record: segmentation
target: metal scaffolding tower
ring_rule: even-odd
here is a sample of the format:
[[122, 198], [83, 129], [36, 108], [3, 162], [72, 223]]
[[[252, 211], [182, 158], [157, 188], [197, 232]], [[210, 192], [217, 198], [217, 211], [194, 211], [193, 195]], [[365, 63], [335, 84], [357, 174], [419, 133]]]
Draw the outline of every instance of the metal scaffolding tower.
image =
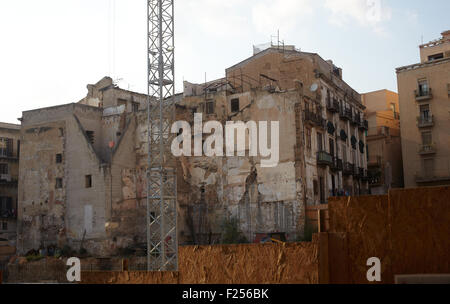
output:
[[174, 0], [147, 0], [148, 4], [148, 46], [148, 139], [147, 203], [147, 265], [148, 271], [178, 271], [177, 211], [176, 170], [170, 148], [172, 137], [170, 133], [171, 124], [174, 120], [175, 97], [174, 72]]

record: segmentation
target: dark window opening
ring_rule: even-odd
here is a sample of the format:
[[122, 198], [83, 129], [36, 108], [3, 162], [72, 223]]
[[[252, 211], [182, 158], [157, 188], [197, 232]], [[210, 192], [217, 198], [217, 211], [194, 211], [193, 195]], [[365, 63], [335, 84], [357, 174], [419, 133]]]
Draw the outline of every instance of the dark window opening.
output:
[[62, 154], [56, 154], [56, 162], [57, 164], [61, 164], [62, 162]]
[[86, 131], [86, 136], [88, 137], [88, 141], [92, 144], [94, 144], [94, 131]]
[[436, 54], [428, 56], [428, 60], [430, 61], [442, 59], [444, 58], [444, 54], [442, 53], [438, 53], [440, 54]]
[[13, 155], [13, 139], [7, 138], [0, 138], [0, 157], [12, 157]]
[[7, 218], [13, 217], [15, 215], [15, 211], [13, 207], [13, 202], [12, 197], [0, 197], [0, 217]]
[[321, 133], [317, 133], [317, 147], [319, 152], [324, 151], [323, 146], [323, 137]]
[[209, 114], [214, 114], [214, 101], [209, 101], [207, 102], [206, 103], [206, 114], [211, 115]]
[[427, 80], [420, 80], [418, 84], [419, 92], [419, 96], [425, 96], [429, 95], [429, 85]]
[[232, 99], [231, 102], [231, 112], [233, 112], [234, 113], [239, 111], [240, 109], [239, 99], [238, 98], [236, 99]]
[[306, 137], [307, 149], [310, 150], [311, 150], [312, 146], [311, 130], [312, 129], [307, 128], [306, 131]]
[[85, 178], [85, 187], [88, 188], [92, 188], [92, 175], [86, 175]]
[[117, 101], [117, 103], [119, 107], [123, 105], [125, 105], [125, 108], [127, 104], [127, 100], [125, 99], [119, 98]]
[[6, 222], [2, 222], [2, 230], [4, 231], [8, 230], [8, 223]]
[[19, 139], [17, 142], [17, 158], [21, 157], [20, 156], [20, 145], [21, 143]]
[[136, 113], [139, 111], [139, 103], [133, 102], [132, 105], [132, 110], [135, 114]]
[[56, 178], [56, 182], [55, 187], [57, 189], [62, 189], [63, 187], [63, 182], [62, 178]]
[[8, 164], [3, 163], [1, 164], [0, 165], [0, 174], [6, 175], [10, 173], [9, 172]]

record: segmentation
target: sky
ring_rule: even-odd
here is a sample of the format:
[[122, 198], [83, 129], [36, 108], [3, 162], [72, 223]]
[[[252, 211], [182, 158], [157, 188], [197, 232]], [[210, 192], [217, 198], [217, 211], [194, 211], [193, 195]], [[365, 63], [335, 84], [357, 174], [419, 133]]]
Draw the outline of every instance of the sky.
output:
[[[254, 0], [175, 0], [175, 63], [177, 92], [182, 91], [182, 80], [200, 83], [217, 78], [224, 76], [225, 69], [251, 56], [254, 45], [270, 42], [279, 31], [281, 40], [304, 51], [317, 53], [325, 59], [332, 59], [335, 64], [343, 69], [344, 80], [360, 93], [383, 89], [397, 91], [395, 68], [419, 62], [419, 44], [440, 38], [440, 33], [450, 29], [450, 0]], [[87, 94], [86, 85], [96, 82], [106, 75], [115, 79], [120, 87], [140, 92], [146, 92], [146, 0], [21, 0], [17, 1], [0, 1], [0, 122], [18, 123], [23, 111], [69, 103], [77, 102]]]

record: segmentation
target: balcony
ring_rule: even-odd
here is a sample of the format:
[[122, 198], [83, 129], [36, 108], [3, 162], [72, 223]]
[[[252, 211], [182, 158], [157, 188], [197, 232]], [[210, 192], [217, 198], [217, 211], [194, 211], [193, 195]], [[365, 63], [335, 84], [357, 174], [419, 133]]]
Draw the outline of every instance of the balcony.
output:
[[424, 101], [429, 100], [433, 98], [432, 89], [430, 88], [426, 90], [415, 90], [415, 95], [416, 101]]
[[352, 111], [349, 109], [341, 109], [340, 114], [340, 118], [345, 121], [351, 121], [352, 119]]
[[337, 100], [333, 99], [334, 100], [328, 99], [327, 100], [327, 110], [332, 113], [338, 113], [339, 111], [339, 102]]
[[11, 175], [7, 174], [0, 174], [0, 182], [11, 182], [12, 180], [12, 179]]
[[421, 116], [422, 117], [417, 117], [418, 127], [420, 128], [424, 128], [433, 127], [434, 125], [434, 117], [432, 116], [423, 117]]
[[333, 164], [331, 166], [331, 170], [334, 172], [343, 171], [343, 164], [342, 160], [336, 157], [334, 157], [333, 160]]
[[361, 120], [360, 124], [359, 125], [359, 129], [362, 131], [368, 131], [369, 129], [369, 124], [367, 120]]
[[304, 112], [304, 117], [305, 123], [308, 123], [314, 126], [320, 127], [321, 128], [325, 128], [326, 122], [325, 118], [324, 120], [320, 112], [318, 113], [314, 113], [310, 111], [306, 110]]
[[431, 145], [424, 145], [420, 146], [419, 150], [419, 154], [421, 155], [425, 155], [436, 154], [437, 150], [435, 145], [433, 144], [429, 144]]
[[355, 166], [354, 165], [347, 162], [346, 162], [343, 167], [343, 175], [348, 176], [350, 176], [354, 174], [355, 172], [355, 168], [354, 170]]
[[370, 186], [374, 187], [383, 185], [384, 182], [382, 176], [382, 171], [378, 169], [374, 169], [376, 170], [369, 170], [368, 173], [368, 179]]
[[320, 166], [329, 166], [331, 167], [334, 163], [333, 158], [329, 153], [324, 151], [321, 151], [317, 153], [317, 165]]
[[334, 172], [342, 171], [343, 169], [343, 165], [342, 160], [338, 159], [337, 157], [333, 157], [333, 163], [330, 168]]
[[14, 210], [10, 209], [1, 209], [0, 212], [0, 219], [17, 219], [17, 215]]
[[351, 121], [352, 124], [358, 126], [362, 125], [361, 124], [361, 118], [359, 114], [355, 114], [353, 117], [353, 119]]
[[368, 171], [366, 169], [362, 168], [360, 168], [360, 173], [361, 179], [364, 183], [365, 182], [369, 181]]

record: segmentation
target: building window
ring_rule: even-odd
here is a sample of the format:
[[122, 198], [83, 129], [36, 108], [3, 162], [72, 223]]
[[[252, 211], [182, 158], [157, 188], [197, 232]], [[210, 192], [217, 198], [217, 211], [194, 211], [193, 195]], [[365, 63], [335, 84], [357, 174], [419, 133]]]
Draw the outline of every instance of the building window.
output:
[[63, 182], [62, 178], [56, 178], [55, 188], [58, 189], [62, 189], [63, 187]]
[[426, 177], [432, 177], [434, 173], [434, 159], [424, 159], [423, 162], [423, 167], [424, 173]]
[[214, 114], [215, 110], [214, 107], [215, 109], [214, 101], [207, 101], [205, 105], [205, 111], [207, 115], [209, 115]]
[[136, 113], [139, 111], [139, 103], [133, 102], [132, 105], [132, 110], [135, 114]]
[[307, 128], [306, 129], [306, 137], [307, 149], [310, 150], [311, 150], [312, 146], [311, 129]]
[[323, 143], [323, 137], [322, 133], [319, 133], [318, 131], [317, 136], [317, 148], [319, 152], [324, 151], [323, 146], [324, 146]]
[[17, 158], [21, 157], [20, 156], [20, 145], [21, 143], [19, 139], [17, 142]]
[[427, 105], [422, 105], [420, 106], [420, 110], [421, 118], [426, 119], [428, 119], [430, 116], [430, 107], [427, 103]]
[[331, 156], [333, 156], [334, 158], [335, 154], [335, 145], [334, 140], [330, 138], [329, 141], [329, 149]]
[[120, 106], [125, 106], [125, 108], [127, 104], [127, 100], [125, 99], [120, 98], [118, 99], [117, 100], [117, 104], [120, 108]]
[[318, 195], [319, 193], [318, 181], [316, 179], [315, 181], [314, 179], [313, 184], [314, 195]]
[[431, 146], [432, 144], [432, 133], [430, 132], [423, 132], [422, 135], [422, 144], [425, 146]]
[[428, 61], [430, 61], [442, 59], [444, 58], [444, 54], [443, 53], [439, 53], [437, 54], [436, 54], [428, 56]]
[[240, 109], [240, 103], [238, 98], [236, 99], [232, 99], [231, 102], [231, 112], [233, 112], [234, 113], [239, 111]]
[[8, 164], [3, 163], [1, 164], [0, 165], [0, 174], [6, 175], [10, 173], [9, 172]]
[[348, 159], [347, 154], [346, 144], [345, 146], [343, 143], [342, 148], [342, 159], [344, 163], [346, 163]]
[[0, 138], [0, 157], [12, 157], [13, 153], [13, 139], [7, 138]]
[[85, 178], [85, 188], [92, 188], [92, 175], [86, 175]]
[[61, 164], [62, 162], [62, 154], [56, 154], [56, 162], [57, 164]]
[[92, 144], [94, 144], [94, 131], [86, 131], [86, 135], [88, 139], [88, 141]]
[[2, 229], [3, 231], [7, 231], [8, 229], [8, 223], [6, 222], [2, 222]]
[[7, 218], [12, 217], [14, 214], [13, 206], [12, 201], [12, 197], [0, 197], [0, 217]]
[[418, 83], [419, 92], [419, 96], [428, 96], [429, 94], [429, 88], [428, 81], [426, 80], [420, 80]]

